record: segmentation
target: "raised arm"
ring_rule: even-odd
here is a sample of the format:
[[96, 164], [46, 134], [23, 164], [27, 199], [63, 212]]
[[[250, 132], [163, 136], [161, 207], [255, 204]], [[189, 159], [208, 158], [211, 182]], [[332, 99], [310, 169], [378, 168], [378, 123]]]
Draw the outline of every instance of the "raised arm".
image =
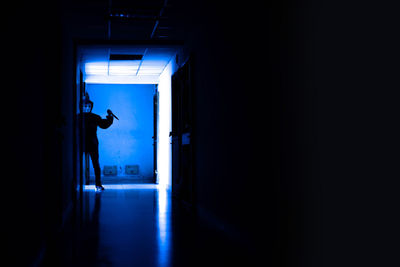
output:
[[103, 129], [106, 129], [112, 125], [113, 121], [113, 116], [109, 115], [108, 116], [107, 114], [106, 119], [102, 119], [101, 116], [99, 119], [98, 126]]

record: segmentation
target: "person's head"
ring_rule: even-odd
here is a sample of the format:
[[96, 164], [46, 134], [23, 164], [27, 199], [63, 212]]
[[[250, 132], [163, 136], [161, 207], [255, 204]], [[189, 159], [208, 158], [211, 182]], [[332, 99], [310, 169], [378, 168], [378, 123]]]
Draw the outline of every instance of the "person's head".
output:
[[93, 102], [89, 99], [89, 95], [90, 94], [86, 93], [83, 99], [82, 104], [82, 110], [84, 113], [88, 113], [92, 112], [93, 106]]
[[93, 107], [94, 106], [90, 103], [83, 103], [82, 109], [84, 113], [90, 113], [92, 111]]

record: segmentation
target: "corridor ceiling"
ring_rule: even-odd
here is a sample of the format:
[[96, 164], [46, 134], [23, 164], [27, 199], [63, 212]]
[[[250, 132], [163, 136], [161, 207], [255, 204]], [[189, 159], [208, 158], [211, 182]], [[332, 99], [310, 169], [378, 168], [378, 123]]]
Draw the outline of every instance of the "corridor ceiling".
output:
[[[83, 46], [79, 48], [78, 56], [81, 67], [85, 75], [87, 83], [157, 83], [160, 75], [171, 60], [173, 60], [178, 48], [173, 46], [168, 47], [152, 46], [131, 46], [115, 45], [111, 46], [107, 45], [91, 45], [89, 46]], [[110, 60], [110, 55], [142, 55], [143, 57], [137, 60]]]
[[79, 38], [86, 38], [91, 37], [112, 40], [176, 40], [180, 39], [183, 27], [180, 18], [185, 15], [182, 9], [186, 4], [184, 0], [67, 0], [62, 8], [68, 22], [68, 28], [71, 28], [75, 34], [83, 36]]
[[[179, 6], [178, 0], [103, 0], [99, 1], [89, 0], [80, 1], [79, 10], [71, 10], [71, 15], [82, 12], [89, 15], [85, 17], [87, 28], [94, 29], [90, 33], [96, 36], [102, 36], [111, 41], [125, 40], [132, 41], [138, 40], [140, 41], [147, 40], [156, 44], [173, 40], [177, 40], [181, 33], [180, 27], [176, 27], [176, 22]], [[166, 66], [177, 53], [177, 46], [171, 45], [106, 45], [93, 44], [80, 46], [78, 50], [78, 60], [88, 82], [123, 83], [147, 83], [156, 81]], [[110, 55], [143, 55], [142, 60], [110, 60]], [[72, 24], [80, 22], [71, 20]], [[79, 16], [74, 16], [79, 20]]]

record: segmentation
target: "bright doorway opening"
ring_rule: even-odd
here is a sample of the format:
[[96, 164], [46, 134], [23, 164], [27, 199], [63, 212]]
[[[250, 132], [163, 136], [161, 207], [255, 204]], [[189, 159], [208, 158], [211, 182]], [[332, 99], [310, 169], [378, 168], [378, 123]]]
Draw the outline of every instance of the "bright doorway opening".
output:
[[[99, 162], [101, 170], [101, 178], [104, 182], [105, 186], [113, 184], [134, 184], [141, 183], [156, 184], [160, 187], [169, 189], [172, 183], [171, 144], [170, 136], [171, 128], [171, 77], [177, 68], [175, 59], [180, 47], [176, 46], [136, 45], [91, 45], [78, 45], [77, 52], [77, 74], [75, 110], [76, 114], [83, 112], [81, 102], [87, 93], [94, 104], [92, 112], [105, 119], [108, 108], [118, 117], [108, 129], [97, 129], [97, 135], [99, 142]], [[78, 184], [88, 189], [93, 187], [94, 175], [92, 163], [82, 151], [82, 139], [78, 134], [76, 151], [78, 161], [77, 172]], [[82, 125], [76, 125], [77, 133], [82, 129]]]

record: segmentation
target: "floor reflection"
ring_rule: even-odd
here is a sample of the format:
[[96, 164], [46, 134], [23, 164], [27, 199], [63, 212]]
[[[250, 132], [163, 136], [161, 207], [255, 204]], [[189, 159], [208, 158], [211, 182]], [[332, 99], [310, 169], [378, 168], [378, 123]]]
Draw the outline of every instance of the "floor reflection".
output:
[[82, 236], [83, 242], [79, 250], [78, 265], [93, 266], [172, 266], [171, 217], [170, 196], [167, 190], [156, 185], [105, 185], [106, 190], [102, 192], [95, 192], [94, 187], [85, 186], [84, 223]]
[[160, 267], [169, 266], [170, 260], [170, 255], [172, 254], [171, 229], [171, 207], [169, 201], [168, 191], [164, 188], [159, 188], [157, 192], [158, 194], [158, 221], [157, 219], [158, 225], [158, 262]]
[[168, 191], [155, 185], [106, 185], [106, 190], [102, 192], [95, 192], [94, 188], [88, 187], [83, 193], [81, 205], [77, 211], [76, 223], [71, 223], [71, 228], [66, 229], [55, 248], [50, 251], [47, 257], [45, 266], [75, 267], [80, 266], [108, 266], [173, 267], [234, 266], [260, 266], [260, 264], [251, 264], [253, 260], [241, 246], [229, 239], [221, 232], [200, 220], [192, 210], [176, 199], [173, 199]]

